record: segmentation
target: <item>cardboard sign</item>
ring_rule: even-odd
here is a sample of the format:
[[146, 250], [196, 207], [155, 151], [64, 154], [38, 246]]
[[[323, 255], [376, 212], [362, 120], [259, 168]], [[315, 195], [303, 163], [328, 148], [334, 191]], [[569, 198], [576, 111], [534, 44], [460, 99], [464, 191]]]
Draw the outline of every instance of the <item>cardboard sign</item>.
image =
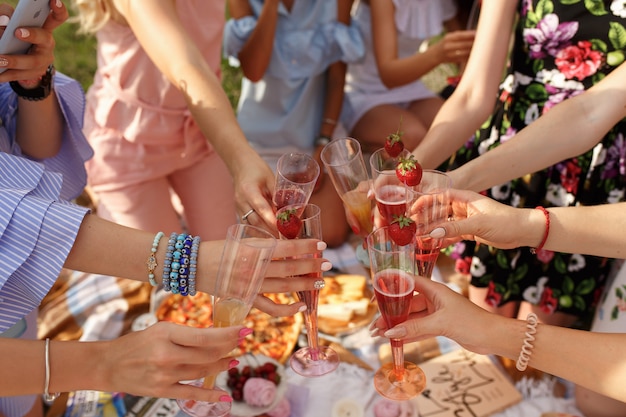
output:
[[463, 349], [459, 349], [420, 364], [427, 377], [427, 389], [413, 401], [421, 417], [487, 417], [508, 407], [522, 400], [522, 396], [509, 379], [492, 361], [488, 356], [476, 354]]

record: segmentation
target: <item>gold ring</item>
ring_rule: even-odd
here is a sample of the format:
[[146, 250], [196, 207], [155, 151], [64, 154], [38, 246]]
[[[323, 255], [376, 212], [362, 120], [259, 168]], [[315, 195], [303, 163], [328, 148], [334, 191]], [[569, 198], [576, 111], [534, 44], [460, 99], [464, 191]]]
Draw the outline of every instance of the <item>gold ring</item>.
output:
[[256, 211], [253, 209], [251, 209], [242, 216], [241, 217], [241, 221], [243, 222], [247, 222], [250, 215]]

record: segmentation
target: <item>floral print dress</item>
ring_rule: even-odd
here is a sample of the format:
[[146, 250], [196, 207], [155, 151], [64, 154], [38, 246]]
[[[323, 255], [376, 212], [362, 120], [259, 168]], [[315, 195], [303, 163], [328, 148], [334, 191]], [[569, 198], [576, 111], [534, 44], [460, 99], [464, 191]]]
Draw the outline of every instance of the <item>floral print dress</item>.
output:
[[[501, 144], [559, 103], [588, 89], [624, 61], [626, 50], [626, 1], [550, 0], [521, 0], [518, 8], [519, 18], [516, 28], [515, 41], [506, 77], [502, 85], [493, 115], [450, 161], [452, 169]], [[503, 250], [470, 242], [462, 242], [454, 249], [453, 256], [457, 257], [457, 266], [472, 274], [472, 285], [489, 288], [487, 302], [495, 307], [511, 301], [527, 300], [549, 314], [558, 311], [590, 319], [611, 266], [609, 259], [576, 254], [565, 254], [540, 249], [535, 256], [526, 248]], [[626, 183], [626, 145], [624, 141], [626, 119], [617, 125], [590, 151], [580, 156], [563, 161], [544, 170], [490, 189], [486, 193], [494, 199], [515, 207], [595, 205], [623, 201]]]

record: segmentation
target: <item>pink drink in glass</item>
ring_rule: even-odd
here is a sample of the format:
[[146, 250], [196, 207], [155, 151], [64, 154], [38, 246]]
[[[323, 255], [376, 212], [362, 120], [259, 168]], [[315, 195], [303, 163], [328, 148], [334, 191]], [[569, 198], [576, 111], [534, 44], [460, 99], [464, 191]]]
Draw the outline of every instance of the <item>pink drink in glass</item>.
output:
[[382, 186], [375, 191], [377, 207], [383, 217], [388, 223], [392, 222], [395, 216], [404, 216], [406, 212], [407, 196], [407, 190], [403, 185], [391, 184], [387, 184]]

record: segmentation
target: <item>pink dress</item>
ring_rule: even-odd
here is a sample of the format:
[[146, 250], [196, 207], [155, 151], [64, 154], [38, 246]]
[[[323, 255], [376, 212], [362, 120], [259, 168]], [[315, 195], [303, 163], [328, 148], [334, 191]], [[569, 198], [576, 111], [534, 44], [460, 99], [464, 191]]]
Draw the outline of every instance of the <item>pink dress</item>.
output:
[[[161, 229], [166, 233], [182, 230], [179, 219], [180, 205], [170, 202], [173, 194], [182, 205], [183, 218], [191, 233], [199, 234], [204, 240], [224, 237], [226, 227], [236, 221], [232, 180], [226, 167], [197, 126], [188, 108], [183, 95], [160, 71], [147, 55], [129, 27], [111, 21], [97, 33], [98, 48], [97, 52], [98, 66], [93, 84], [87, 94], [87, 110], [85, 118], [85, 132], [96, 156], [87, 163], [88, 181], [98, 200], [98, 214], [122, 224], [156, 232]], [[223, 28], [225, 23], [225, 1], [211, 0], [185, 0], [176, 2], [178, 13], [192, 39], [196, 40], [207, 62], [219, 78]]]

